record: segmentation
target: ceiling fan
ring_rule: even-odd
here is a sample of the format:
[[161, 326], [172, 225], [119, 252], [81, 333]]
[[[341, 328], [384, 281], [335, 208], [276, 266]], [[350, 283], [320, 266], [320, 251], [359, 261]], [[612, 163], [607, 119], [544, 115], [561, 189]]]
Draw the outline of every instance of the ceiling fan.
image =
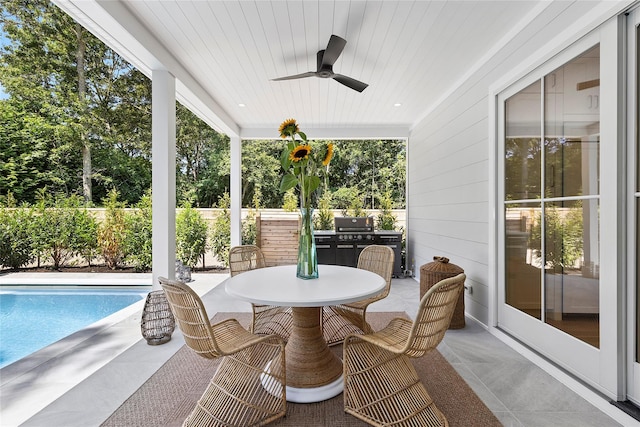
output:
[[339, 74], [333, 72], [333, 65], [342, 52], [347, 41], [336, 35], [331, 35], [326, 49], [317, 52], [317, 71], [314, 72], [310, 71], [305, 73], [283, 77], [272, 79], [272, 81], [276, 81], [297, 79], [309, 77], [332, 78], [342, 84], [356, 91], [361, 92], [369, 85], [359, 81], [350, 77]]

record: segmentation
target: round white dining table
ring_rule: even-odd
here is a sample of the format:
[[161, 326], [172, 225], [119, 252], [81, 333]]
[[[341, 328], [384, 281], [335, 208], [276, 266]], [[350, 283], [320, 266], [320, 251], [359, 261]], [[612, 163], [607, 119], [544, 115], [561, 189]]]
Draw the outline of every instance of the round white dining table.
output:
[[322, 335], [321, 322], [322, 306], [342, 304], [360, 300], [379, 294], [386, 285], [385, 279], [375, 273], [366, 270], [349, 267], [330, 265], [319, 265], [319, 277], [315, 279], [301, 279], [296, 276], [296, 265], [287, 265], [257, 269], [244, 272], [226, 280], [225, 289], [228, 295], [256, 304], [292, 307], [292, 329], [285, 349], [286, 363], [287, 401], [305, 403], [323, 401], [339, 394], [343, 391], [342, 361], [329, 348]]

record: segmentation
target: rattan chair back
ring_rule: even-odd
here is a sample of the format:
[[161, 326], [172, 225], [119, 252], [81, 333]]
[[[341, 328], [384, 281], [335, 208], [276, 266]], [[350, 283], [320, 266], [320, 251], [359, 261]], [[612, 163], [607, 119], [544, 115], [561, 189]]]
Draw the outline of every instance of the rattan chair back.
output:
[[[252, 304], [252, 319], [250, 329], [252, 333], [268, 335], [272, 334], [276, 334], [282, 337], [285, 341], [288, 339], [292, 325], [292, 315], [290, 307], [285, 307], [266, 305]], [[261, 249], [255, 245], [239, 245], [231, 248], [229, 252], [229, 257], [230, 273], [231, 277], [247, 271], [266, 267], [265, 257]]]
[[184, 337], [186, 344], [199, 355], [211, 359], [225, 355], [218, 344], [216, 336], [213, 331], [205, 308], [199, 296], [187, 285], [181, 282], [168, 279], [163, 277], [159, 277], [159, 281], [165, 293], [174, 316]]
[[359, 255], [357, 268], [370, 271], [379, 275], [385, 279], [386, 284], [384, 289], [379, 293], [369, 298], [351, 303], [323, 307], [322, 316], [322, 322], [323, 336], [329, 345], [335, 345], [341, 343], [347, 335], [354, 333], [372, 333], [373, 329], [366, 321], [366, 312], [369, 305], [387, 297], [390, 291], [395, 256], [394, 252], [390, 247], [381, 245], [370, 245], [365, 247]]
[[264, 254], [258, 246], [254, 245], [239, 245], [231, 248], [229, 252], [229, 257], [230, 273], [231, 277], [243, 272], [259, 268], [264, 268], [266, 265]]
[[369, 245], [363, 249], [358, 258], [357, 268], [367, 270], [376, 273], [385, 279], [386, 283], [385, 289], [379, 294], [375, 295], [376, 300], [384, 298], [388, 296], [390, 289], [395, 257], [393, 249], [387, 246], [379, 245]]
[[466, 275], [462, 273], [456, 276], [442, 280], [427, 291], [420, 301], [419, 308], [405, 347], [405, 354], [410, 357], [420, 357], [438, 346], [449, 326], [459, 294], [463, 291]]

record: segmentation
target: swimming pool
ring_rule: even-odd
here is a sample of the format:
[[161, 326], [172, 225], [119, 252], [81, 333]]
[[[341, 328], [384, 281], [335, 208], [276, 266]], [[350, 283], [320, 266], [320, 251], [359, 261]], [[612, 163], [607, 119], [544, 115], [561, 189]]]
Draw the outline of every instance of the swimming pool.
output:
[[64, 288], [39, 287], [33, 288], [2, 286], [0, 290], [0, 369], [104, 318], [145, 298], [150, 289], [149, 285], [131, 288], [79, 286]]

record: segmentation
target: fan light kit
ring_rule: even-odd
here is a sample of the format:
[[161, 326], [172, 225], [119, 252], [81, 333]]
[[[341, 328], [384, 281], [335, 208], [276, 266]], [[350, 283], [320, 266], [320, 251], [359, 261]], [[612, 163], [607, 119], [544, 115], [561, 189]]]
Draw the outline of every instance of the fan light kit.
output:
[[283, 77], [272, 79], [272, 81], [276, 81], [297, 79], [309, 77], [332, 78], [342, 84], [356, 91], [361, 92], [369, 85], [359, 81], [350, 77], [339, 74], [333, 72], [333, 65], [342, 52], [347, 41], [336, 35], [331, 35], [329, 42], [326, 49], [317, 52], [317, 71]]

